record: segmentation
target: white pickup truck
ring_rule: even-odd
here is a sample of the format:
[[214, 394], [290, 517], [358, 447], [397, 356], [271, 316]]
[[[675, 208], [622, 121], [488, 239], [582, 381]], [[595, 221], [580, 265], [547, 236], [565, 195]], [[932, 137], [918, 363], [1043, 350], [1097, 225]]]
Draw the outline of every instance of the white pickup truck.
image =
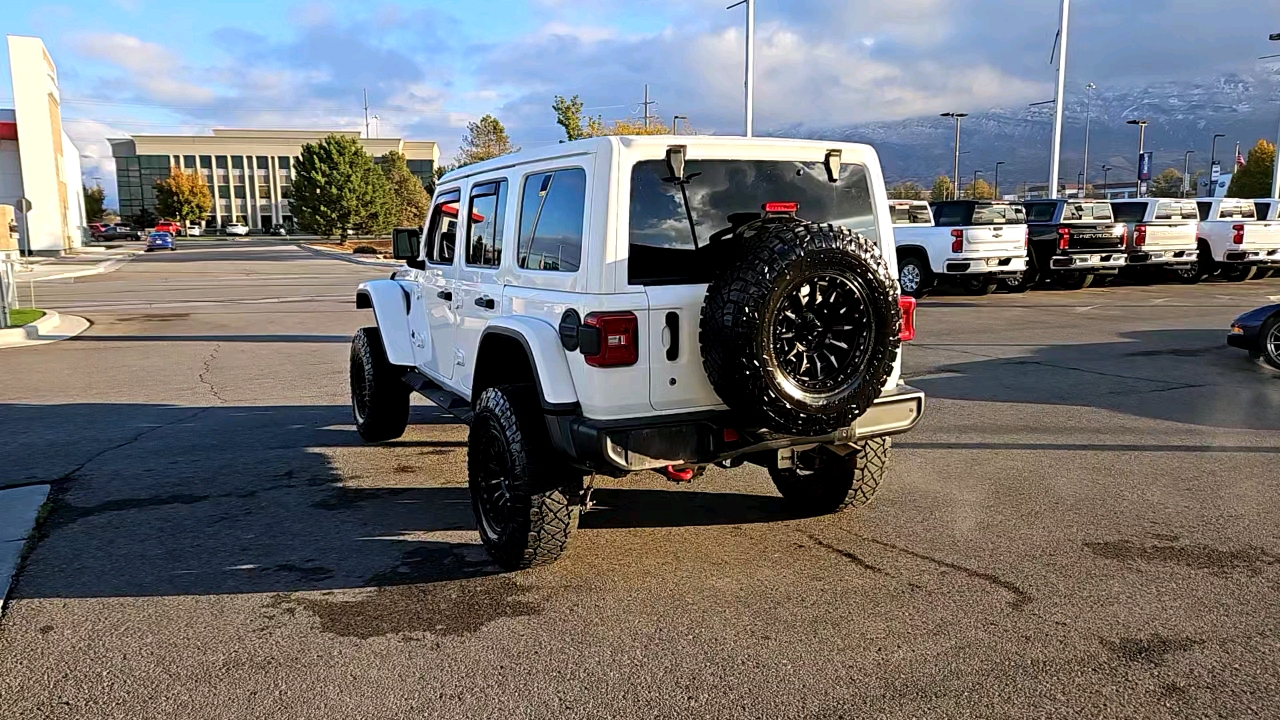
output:
[[1230, 281], [1245, 281], [1257, 276], [1260, 270], [1266, 275], [1280, 266], [1280, 221], [1258, 220], [1257, 209], [1253, 200], [1230, 198], [1202, 198], [1197, 201], [1199, 216], [1199, 273], [1204, 276], [1214, 273]]
[[1197, 267], [1197, 241], [1198, 211], [1195, 201], [1188, 199], [1141, 198], [1111, 202], [1115, 220], [1126, 224], [1128, 229], [1126, 251], [1129, 263], [1122, 269], [1140, 281], [1156, 280], [1160, 271], [1169, 270], [1182, 282], [1193, 284], [1201, 279]]
[[894, 224], [894, 236], [898, 259], [899, 283], [904, 294], [919, 298], [924, 296], [938, 283], [953, 283], [970, 295], [987, 295], [994, 291], [1002, 278], [1016, 278], [1027, 270], [1027, 228], [1022, 205], [1003, 201], [967, 200], [939, 202], [932, 207], [924, 201], [890, 200], [890, 211]]

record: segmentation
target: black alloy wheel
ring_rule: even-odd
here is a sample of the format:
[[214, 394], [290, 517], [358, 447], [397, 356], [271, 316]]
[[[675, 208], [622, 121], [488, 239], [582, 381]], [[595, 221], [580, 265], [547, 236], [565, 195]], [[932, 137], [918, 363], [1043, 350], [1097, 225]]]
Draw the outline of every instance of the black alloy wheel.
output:
[[876, 322], [870, 312], [866, 288], [858, 279], [826, 274], [815, 274], [797, 281], [784, 294], [773, 333], [773, 350], [780, 370], [794, 383], [809, 392], [820, 393], [843, 386], [862, 371], [869, 353]]

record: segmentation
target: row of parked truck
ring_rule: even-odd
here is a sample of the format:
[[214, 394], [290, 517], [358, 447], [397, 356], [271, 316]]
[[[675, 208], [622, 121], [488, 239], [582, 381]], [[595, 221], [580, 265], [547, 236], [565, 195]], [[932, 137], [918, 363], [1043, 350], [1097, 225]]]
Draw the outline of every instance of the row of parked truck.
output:
[[890, 200], [902, 292], [920, 298], [941, 285], [950, 285], [972, 295], [985, 295], [1000, 289], [1022, 293], [1041, 282], [1072, 290], [1109, 282], [1122, 273], [1144, 283], [1166, 278], [1193, 284], [1213, 275], [1235, 282], [1280, 273], [1280, 200], [1143, 198], [1113, 201], [1087, 199], [1043, 200], [1016, 202], [996, 200], [961, 200], [932, 203], [914, 200]]

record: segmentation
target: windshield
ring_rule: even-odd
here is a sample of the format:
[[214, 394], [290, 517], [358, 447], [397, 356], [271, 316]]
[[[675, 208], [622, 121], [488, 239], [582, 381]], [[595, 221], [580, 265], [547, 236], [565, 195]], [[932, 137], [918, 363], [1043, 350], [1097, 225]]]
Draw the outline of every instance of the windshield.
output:
[[1081, 221], [1113, 221], [1114, 217], [1109, 203], [1095, 203], [1067, 202], [1064, 208], [1062, 216], [1062, 222]]
[[894, 225], [932, 224], [928, 205], [925, 201], [910, 203], [891, 202], [890, 207], [892, 221]]
[[707, 283], [716, 269], [714, 245], [731, 237], [734, 229], [762, 216], [762, 205], [767, 202], [798, 203], [797, 217], [809, 222], [840, 224], [878, 243], [868, 174], [864, 165], [842, 164], [839, 183], [830, 183], [824, 162], [719, 160], [686, 162], [688, 212], [679, 185], [669, 180], [665, 160], [636, 162], [631, 172], [629, 283], [643, 285]]
[[986, 225], [1021, 224], [1026, 223], [1026, 214], [1023, 206], [1011, 204], [996, 204], [990, 205], [978, 204], [974, 208], [971, 224], [975, 226]]

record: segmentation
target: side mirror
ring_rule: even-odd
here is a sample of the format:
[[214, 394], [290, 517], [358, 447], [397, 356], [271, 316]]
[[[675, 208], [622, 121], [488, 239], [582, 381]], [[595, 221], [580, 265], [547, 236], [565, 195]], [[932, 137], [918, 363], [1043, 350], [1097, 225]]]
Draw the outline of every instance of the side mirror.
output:
[[421, 238], [421, 230], [417, 228], [394, 228], [392, 235], [392, 243], [393, 257], [398, 260], [402, 260], [412, 267], [416, 267], [420, 264]]

